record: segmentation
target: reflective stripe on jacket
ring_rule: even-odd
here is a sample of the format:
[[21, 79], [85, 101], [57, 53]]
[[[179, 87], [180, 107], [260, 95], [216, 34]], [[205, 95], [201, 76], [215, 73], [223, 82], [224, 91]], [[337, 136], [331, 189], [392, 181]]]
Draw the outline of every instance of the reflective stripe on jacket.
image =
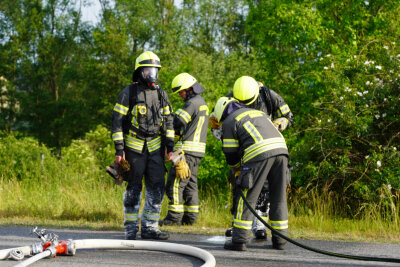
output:
[[195, 95], [187, 99], [186, 100], [184, 106], [176, 111], [176, 118], [179, 119], [184, 126], [182, 133], [182, 140], [178, 141], [175, 145], [174, 149], [182, 148], [184, 152], [190, 155], [198, 157], [204, 157], [206, 148], [207, 131], [208, 127], [209, 115], [209, 110], [203, 98], [199, 95]]
[[[247, 108], [240, 108], [229, 115], [222, 124], [223, 131], [222, 148], [227, 158], [227, 162], [231, 162], [228, 158], [230, 154], [239, 154], [241, 159], [242, 163], [253, 162], [269, 158], [278, 155], [288, 155], [288, 152], [284, 137], [282, 135], [274, 126], [265, 113], [258, 110]], [[238, 162], [234, 162], [236, 165]]]
[[[157, 151], [161, 146], [161, 136], [165, 135], [166, 144], [172, 148], [173, 144], [174, 134], [171, 111], [169, 107], [169, 102], [167, 94], [161, 89], [161, 91], [149, 89], [140, 84], [136, 83], [125, 88], [120, 93], [116, 105], [114, 106], [112, 118], [112, 138], [114, 142], [116, 150], [122, 150], [126, 147], [138, 153], [142, 153], [144, 145], [147, 144], [149, 152]], [[166, 99], [161, 102], [160, 98]], [[163, 105], [160, 104], [166, 101]], [[133, 97], [131, 94], [135, 94]]]

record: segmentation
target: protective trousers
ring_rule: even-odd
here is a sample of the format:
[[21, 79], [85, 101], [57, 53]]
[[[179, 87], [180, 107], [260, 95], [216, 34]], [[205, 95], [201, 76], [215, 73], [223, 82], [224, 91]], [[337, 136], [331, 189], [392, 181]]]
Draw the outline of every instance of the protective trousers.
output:
[[174, 167], [171, 167], [168, 177], [166, 188], [167, 197], [169, 198], [168, 213], [165, 219], [173, 222], [187, 224], [194, 224], [197, 220], [199, 209], [198, 187], [197, 182], [197, 173], [201, 158], [185, 154], [185, 157], [191, 172], [191, 176], [187, 179], [181, 179], [176, 177], [176, 171]]
[[[269, 212], [270, 201], [269, 200], [269, 196], [268, 179], [264, 184], [264, 186], [258, 198], [257, 203], [255, 209], [258, 215], [262, 217], [265, 221], [269, 220], [268, 216]], [[255, 235], [257, 231], [262, 230], [266, 230], [266, 226], [259, 221], [256, 217], [254, 217], [252, 227], [252, 231], [254, 235]], [[232, 186], [232, 193], [234, 196], [235, 188], [235, 175], [233, 169], [229, 169], [229, 176], [228, 178]], [[234, 208], [232, 205], [231, 210], [232, 217], [234, 217]]]
[[[250, 232], [254, 216], [247, 207], [240, 195], [240, 189], [250, 204], [254, 208], [261, 191], [266, 181], [268, 181], [270, 193], [270, 201], [269, 222], [272, 227], [286, 236], [288, 232], [288, 218], [286, 194], [286, 190], [287, 186], [290, 182], [290, 174], [288, 166], [288, 157], [283, 155], [269, 158], [265, 160], [254, 162], [250, 162], [242, 166], [242, 170], [246, 169], [248, 171], [241, 171], [241, 174], [236, 179], [233, 208], [234, 214], [232, 241], [236, 243], [246, 243], [250, 236]], [[272, 232], [272, 242], [278, 244], [284, 244], [287, 242]]]
[[[165, 189], [165, 171], [164, 162], [159, 150], [152, 153], [149, 153], [146, 145], [143, 154], [141, 154], [125, 149], [125, 159], [129, 162], [131, 167], [130, 170], [125, 178], [128, 183], [123, 198], [125, 234], [136, 234], [139, 228], [139, 218], [141, 217], [141, 221], [142, 231], [152, 231], [158, 228], [158, 223], [160, 216], [162, 202]], [[139, 211], [141, 202], [142, 181], [144, 176], [145, 184], [145, 203], [143, 207], [142, 213], [139, 217]]]

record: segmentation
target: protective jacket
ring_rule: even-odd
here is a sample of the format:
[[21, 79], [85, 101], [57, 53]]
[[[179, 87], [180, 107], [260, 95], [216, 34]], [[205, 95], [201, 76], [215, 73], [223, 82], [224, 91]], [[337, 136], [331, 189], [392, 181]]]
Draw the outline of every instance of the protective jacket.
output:
[[171, 114], [171, 109], [167, 94], [161, 88], [154, 90], [147, 88], [142, 83], [134, 83], [122, 90], [118, 97], [117, 103], [114, 107], [112, 118], [112, 138], [115, 144], [116, 154], [122, 155], [123, 148], [142, 154], [146, 143], [149, 153], [153, 153], [160, 150], [162, 140], [167, 148], [168, 152], [172, 151], [174, 141], [173, 118]]
[[176, 143], [175, 148], [182, 148], [186, 154], [201, 158], [205, 155], [207, 132], [209, 117], [209, 110], [203, 97], [197, 94], [193, 94], [186, 99], [184, 106], [176, 111], [176, 115], [174, 119], [174, 128], [177, 134], [181, 135], [181, 139]]
[[261, 111], [248, 108], [239, 108], [227, 116], [222, 125], [223, 131], [222, 139], [223, 143], [222, 148], [226, 157], [227, 163], [231, 166], [238, 167], [240, 164], [255, 162], [279, 155], [288, 155], [288, 152], [285, 140], [281, 133], [276, 129], [271, 121], [265, 113]]
[[[273, 90], [263, 86], [264, 87], [260, 87], [260, 93], [258, 97], [252, 104], [248, 105], [248, 107], [265, 112], [268, 116], [270, 120], [274, 120], [278, 118], [286, 118], [288, 121], [288, 128], [293, 122], [293, 114], [288, 106], [285, 102], [283, 98]], [[231, 92], [226, 96], [233, 97], [233, 93]]]

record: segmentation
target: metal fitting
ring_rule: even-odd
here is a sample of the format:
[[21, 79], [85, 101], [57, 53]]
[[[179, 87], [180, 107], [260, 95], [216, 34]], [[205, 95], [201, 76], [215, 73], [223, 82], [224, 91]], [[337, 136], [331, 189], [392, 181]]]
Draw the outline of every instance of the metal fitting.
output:
[[31, 245], [31, 254], [34, 255], [38, 254], [42, 252], [43, 252], [43, 246], [42, 242], [38, 242]]
[[71, 239], [68, 239], [67, 242], [67, 248], [66, 255], [71, 255], [71, 256], [75, 255], [76, 251], [76, 246], [75, 242]]
[[20, 261], [21, 260], [24, 258], [24, 254], [22, 250], [18, 249], [12, 249], [10, 252], [10, 257], [14, 260]]
[[50, 255], [47, 257], [51, 258], [49, 257], [55, 257], [57, 253], [56, 250], [57, 249], [53, 246], [50, 246], [46, 248], [46, 251], [50, 251]]

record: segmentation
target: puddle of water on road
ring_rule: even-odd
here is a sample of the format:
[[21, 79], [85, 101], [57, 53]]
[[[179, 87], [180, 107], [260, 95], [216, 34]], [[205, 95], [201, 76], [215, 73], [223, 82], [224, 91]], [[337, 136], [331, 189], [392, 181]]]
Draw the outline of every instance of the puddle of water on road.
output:
[[221, 244], [225, 243], [226, 239], [225, 236], [213, 236], [211, 237], [206, 239], [206, 241], [212, 243], [217, 244]]

